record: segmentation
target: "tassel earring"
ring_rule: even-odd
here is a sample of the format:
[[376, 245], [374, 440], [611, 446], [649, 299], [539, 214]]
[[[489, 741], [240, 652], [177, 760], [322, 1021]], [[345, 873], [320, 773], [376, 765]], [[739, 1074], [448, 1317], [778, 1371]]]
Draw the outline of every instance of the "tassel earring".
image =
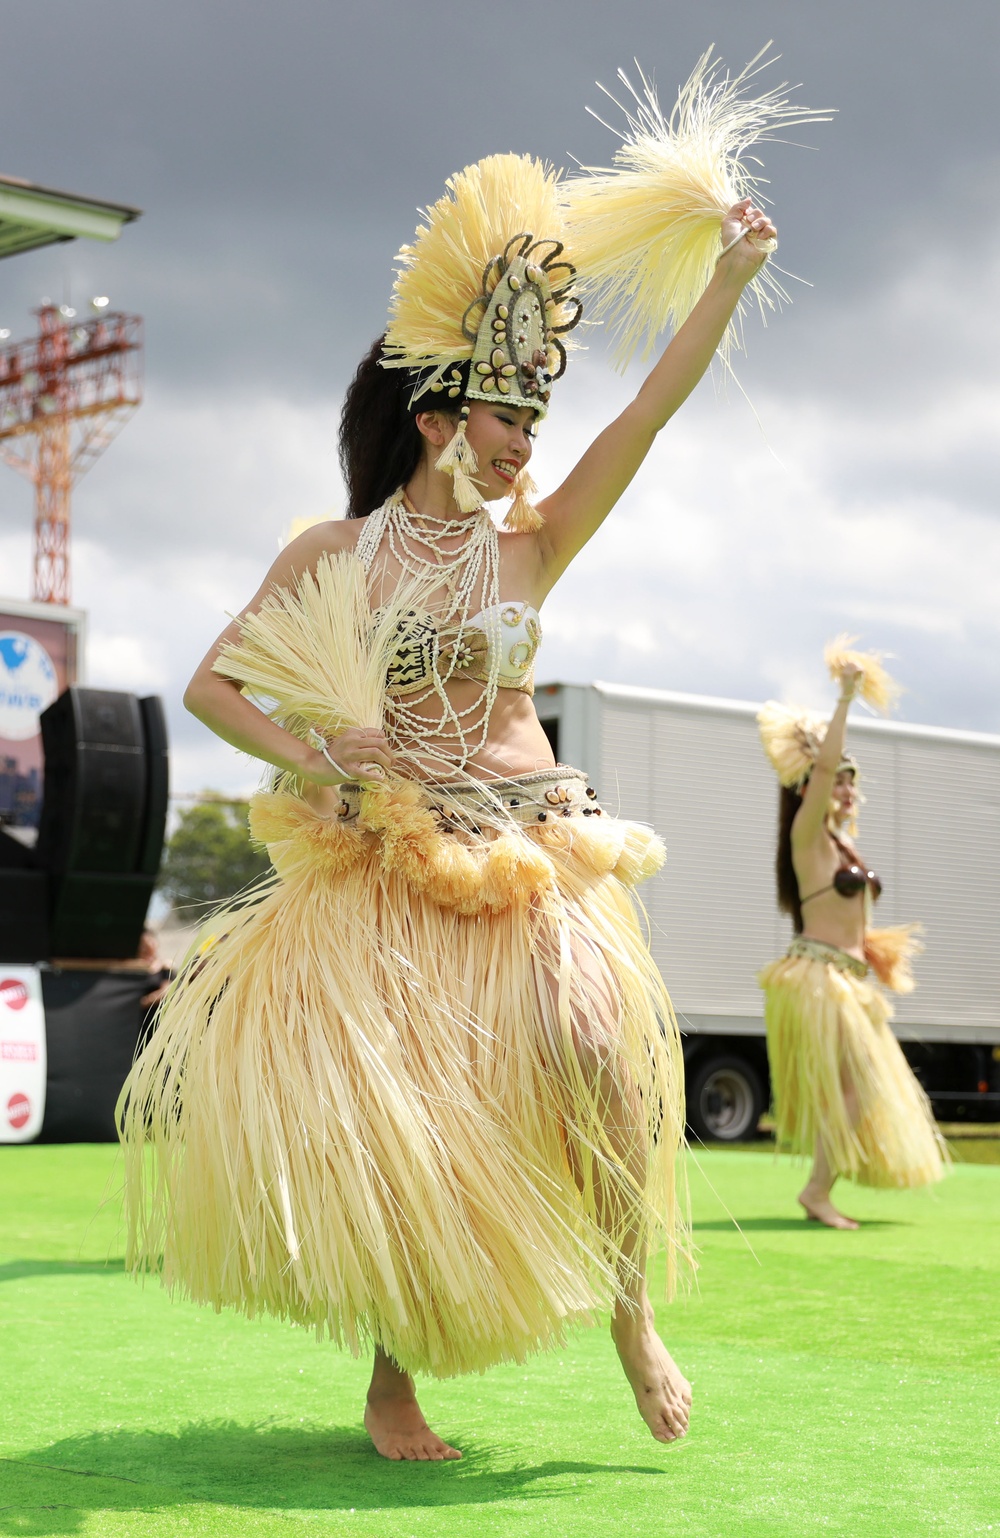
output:
[[455, 502], [462, 513], [470, 513], [479, 509], [482, 504], [482, 498], [475, 485], [474, 478], [479, 468], [475, 451], [468, 442], [466, 434], [469, 407], [466, 403], [461, 410], [459, 425], [454, 435], [436, 461], [436, 469], [453, 477]]
[[514, 533], [534, 533], [544, 526], [544, 518], [531, 503], [529, 499], [538, 489], [525, 466], [518, 473], [513, 484], [513, 499], [512, 504], [503, 521], [504, 528]]

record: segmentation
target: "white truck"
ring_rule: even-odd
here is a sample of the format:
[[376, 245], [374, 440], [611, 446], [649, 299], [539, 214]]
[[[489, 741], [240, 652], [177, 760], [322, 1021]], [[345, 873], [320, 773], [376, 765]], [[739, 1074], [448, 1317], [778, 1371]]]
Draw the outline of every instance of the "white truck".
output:
[[[755, 704], [619, 685], [553, 683], [536, 688], [535, 705], [559, 761], [585, 768], [607, 811], [655, 825], [668, 846], [667, 866], [639, 892], [648, 912], [653, 953], [671, 993], [684, 1038], [690, 1132], [702, 1139], [736, 1141], [752, 1137], [770, 1099], [758, 968], [786, 948], [792, 927], [776, 906], [774, 871], [778, 794], [776, 779], [758, 742]], [[884, 883], [878, 923], [923, 922], [925, 948], [916, 965], [917, 990], [894, 998], [896, 1035], [941, 1119], [993, 1120], [1000, 1116], [1000, 736], [861, 718], [854, 714], [848, 739], [861, 764], [861, 849]]]

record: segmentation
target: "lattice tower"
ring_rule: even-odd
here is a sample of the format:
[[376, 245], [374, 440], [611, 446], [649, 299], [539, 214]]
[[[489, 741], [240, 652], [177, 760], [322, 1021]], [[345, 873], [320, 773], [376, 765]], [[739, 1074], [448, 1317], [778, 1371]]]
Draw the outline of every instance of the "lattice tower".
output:
[[36, 484], [32, 599], [62, 605], [70, 602], [71, 488], [111, 442], [142, 400], [142, 318], [111, 311], [88, 321], [65, 317], [55, 305], [45, 304], [35, 312], [39, 321], [38, 338], [0, 347], [0, 457]]

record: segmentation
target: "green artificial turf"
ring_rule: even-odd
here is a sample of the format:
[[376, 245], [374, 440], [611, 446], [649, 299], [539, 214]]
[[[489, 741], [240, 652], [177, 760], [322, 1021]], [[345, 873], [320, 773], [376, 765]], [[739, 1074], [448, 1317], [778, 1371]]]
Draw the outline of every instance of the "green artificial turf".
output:
[[634, 1415], [604, 1329], [579, 1332], [566, 1352], [475, 1378], [423, 1384], [422, 1401], [432, 1424], [466, 1451], [460, 1465], [388, 1465], [370, 1452], [360, 1425], [366, 1366], [274, 1321], [249, 1322], [171, 1302], [155, 1282], [139, 1287], [121, 1271], [116, 1150], [104, 1147], [0, 1147], [0, 1535], [84, 1535], [88, 1538], [350, 1534], [357, 1538], [602, 1538], [619, 1533], [694, 1538], [787, 1538], [836, 1533], [858, 1538], [966, 1537], [1000, 1531], [998, 1304], [1000, 1168], [961, 1165], [937, 1192], [842, 1192], [842, 1205], [864, 1221], [860, 1233], [836, 1234], [799, 1220], [793, 1201], [799, 1171], [757, 1153], [701, 1152], [688, 1167], [702, 1268], [695, 1293], [660, 1315], [663, 1333], [693, 1380], [696, 1398], [691, 1436], [673, 1447], [654, 1443]]

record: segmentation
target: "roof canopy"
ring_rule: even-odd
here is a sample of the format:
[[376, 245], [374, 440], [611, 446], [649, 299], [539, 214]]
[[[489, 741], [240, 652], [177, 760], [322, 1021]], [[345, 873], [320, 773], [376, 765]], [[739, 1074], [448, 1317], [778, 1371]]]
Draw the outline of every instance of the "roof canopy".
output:
[[15, 177], [0, 176], [0, 258], [47, 245], [80, 237], [109, 241], [117, 239], [123, 225], [139, 217], [141, 210], [129, 206], [106, 202], [36, 185]]

